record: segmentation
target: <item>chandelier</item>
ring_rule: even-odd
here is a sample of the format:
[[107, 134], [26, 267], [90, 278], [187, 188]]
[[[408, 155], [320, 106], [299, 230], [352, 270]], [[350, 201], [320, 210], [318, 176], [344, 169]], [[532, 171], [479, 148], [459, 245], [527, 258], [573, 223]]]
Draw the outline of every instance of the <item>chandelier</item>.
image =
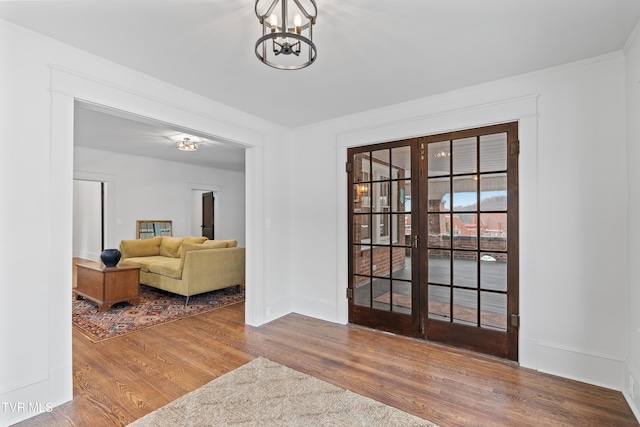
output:
[[256, 56], [264, 63], [274, 68], [286, 70], [294, 70], [307, 67], [316, 60], [317, 50], [313, 40], [313, 28], [317, 15], [317, 8], [314, 0], [256, 0], [255, 11], [262, 27], [262, 36], [257, 41], [255, 47]]
[[176, 147], [178, 150], [185, 151], [196, 151], [198, 148], [198, 144], [190, 139], [186, 137], [182, 140], [176, 142]]

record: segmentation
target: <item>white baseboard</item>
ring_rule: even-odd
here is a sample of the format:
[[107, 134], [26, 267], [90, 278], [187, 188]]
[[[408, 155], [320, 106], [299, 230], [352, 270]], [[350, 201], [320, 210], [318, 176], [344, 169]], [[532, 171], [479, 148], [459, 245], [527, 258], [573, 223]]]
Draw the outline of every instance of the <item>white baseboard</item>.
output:
[[44, 379], [8, 392], [0, 395], [0, 427], [9, 426], [44, 412], [49, 412], [55, 407], [73, 399], [72, 367], [70, 362], [69, 364], [50, 371], [48, 377]]
[[292, 311], [299, 314], [335, 323], [338, 323], [338, 315], [335, 300], [328, 301], [308, 298], [298, 296], [294, 298]]
[[586, 383], [619, 391], [623, 390], [624, 383], [623, 379], [625, 367], [624, 357], [610, 354], [598, 353], [537, 340], [536, 358], [538, 371]]
[[[624, 386], [623, 393], [625, 398], [636, 418], [640, 423], [640, 372], [632, 366], [628, 359], [625, 364]], [[634, 391], [633, 396], [631, 395], [630, 380], [634, 381]]]
[[267, 323], [278, 318], [286, 315], [292, 312], [291, 307], [291, 298], [287, 297], [288, 298], [281, 298], [277, 300], [271, 301], [265, 304], [265, 316], [264, 323]]

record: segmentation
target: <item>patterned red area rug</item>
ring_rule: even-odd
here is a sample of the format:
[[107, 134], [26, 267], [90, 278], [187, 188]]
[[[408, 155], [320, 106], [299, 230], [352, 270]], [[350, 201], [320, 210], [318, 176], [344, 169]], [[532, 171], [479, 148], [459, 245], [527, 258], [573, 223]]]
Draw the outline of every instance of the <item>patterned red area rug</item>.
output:
[[140, 284], [140, 302], [136, 305], [131, 305], [127, 303], [118, 303], [113, 305], [110, 310], [100, 312], [94, 302], [86, 299], [73, 300], [72, 324], [93, 342], [97, 342], [120, 336], [149, 327], [206, 312], [218, 308], [245, 301], [245, 292], [243, 287], [238, 293], [235, 287], [205, 293], [190, 297], [188, 306], [184, 307], [185, 297], [167, 292]]

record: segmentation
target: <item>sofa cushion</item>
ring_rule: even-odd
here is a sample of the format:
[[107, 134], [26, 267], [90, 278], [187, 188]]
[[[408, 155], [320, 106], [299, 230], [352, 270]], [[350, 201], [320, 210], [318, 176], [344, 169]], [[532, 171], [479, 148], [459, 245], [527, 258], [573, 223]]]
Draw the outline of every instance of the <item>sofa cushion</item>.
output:
[[188, 236], [184, 238], [183, 242], [186, 243], [190, 243], [201, 244], [207, 240], [207, 237], [201, 236], [203, 237]]
[[[197, 244], [201, 244], [207, 240], [207, 237], [202, 237], [188, 236], [184, 238], [182, 243]], [[182, 244], [178, 250], [178, 257], [181, 257], [182, 253], [181, 251], [182, 249]]]
[[226, 245], [222, 247], [226, 247], [228, 248], [233, 247], [237, 247], [237, 240], [207, 240], [202, 244], [207, 245], [212, 245], [216, 247], [220, 247], [218, 245], [219, 243], [223, 243]]
[[184, 243], [184, 241], [181, 247], [180, 269], [182, 269], [184, 265], [186, 257], [186, 254], [190, 251], [206, 250], [211, 249], [224, 248], [226, 247], [226, 243], [219, 242], [215, 244], [204, 244]]
[[181, 279], [182, 275], [181, 260], [178, 258], [173, 258], [153, 263], [149, 265], [149, 271], [153, 273], [174, 278]]
[[180, 237], [162, 236], [159, 255], [163, 256], [175, 258], [180, 258], [179, 251], [180, 247], [184, 239]]
[[156, 256], [160, 254], [160, 247], [162, 236], [157, 236], [149, 239], [127, 240], [121, 240], [120, 249], [124, 258], [139, 257], [152, 256]]
[[141, 272], [150, 272], [150, 265], [157, 263], [162, 263], [167, 261], [172, 260], [172, 258], [164, 257], [158, 255], [154, 256], [148, 256], [128, 258], [122, 262], [136, 265], [141, 268]]
[[[210, 246], [210, 248], [218, 248], [222, 247], [224, 248], [229, 247], [229, 242], [233, 242], [229, 240], [207, 240], [201, 244], [204, 244], [202, 245]], [[222, 244], [223, 246], [220, 245]]]
[[237, 240], [224, 240], [227, 244], [227, 248], [237, 247], [238, 243]]

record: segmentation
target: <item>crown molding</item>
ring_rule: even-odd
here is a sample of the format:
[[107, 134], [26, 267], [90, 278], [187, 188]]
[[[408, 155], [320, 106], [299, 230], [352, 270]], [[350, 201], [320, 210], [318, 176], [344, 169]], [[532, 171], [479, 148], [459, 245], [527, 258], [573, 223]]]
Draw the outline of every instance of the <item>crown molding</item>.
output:
[[623, 53], [626, 54], [630, 51], [633, 46], [637, 41], [640, 35], [640, 21], [638, 21], [638, 22], [630, 34], [622, 48]]

